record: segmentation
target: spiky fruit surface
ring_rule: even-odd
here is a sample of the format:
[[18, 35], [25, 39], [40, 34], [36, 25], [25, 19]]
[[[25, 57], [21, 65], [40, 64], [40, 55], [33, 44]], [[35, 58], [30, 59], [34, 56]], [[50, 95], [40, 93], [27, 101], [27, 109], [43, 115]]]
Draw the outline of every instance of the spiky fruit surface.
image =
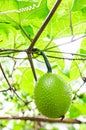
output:
[[68, 86], [68, 84], [59, 76], [55, 74], [49, 73], [47, 73], [43, 75], [37, 82], [35, 87], [34, 94], [35, 103], [40, 113], [41, 113], [47, 117], [51, 118], [55, 118], [62, 117], [68, 110], [71, 104], [72, 100], [72, 92], [70, 86]]

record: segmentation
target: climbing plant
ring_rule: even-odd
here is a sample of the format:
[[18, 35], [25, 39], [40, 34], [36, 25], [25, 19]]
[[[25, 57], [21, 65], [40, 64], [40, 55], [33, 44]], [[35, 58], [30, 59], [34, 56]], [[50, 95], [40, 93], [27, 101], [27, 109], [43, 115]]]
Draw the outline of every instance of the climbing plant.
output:
[[[5, 130], [28, 130], [26, 129], [35, 130], [60, 130], [64, 127], [69, 130], [81, 130], [86, 129], [85, 122], [86, 124], [86, 2], [85, 0], [79, 1], [81, 0], [0, 0], [0, 129]], [[40, 54], [36, 49], [38, 49], [44, 53], [48, 59], [50, 64], [51, 64], [52, 72], [60, 76], [65, 79], [67, 83], [71, 86], [72, 90], [72, 104], [69, 110], [66, 114], [64, 119], [62, 120], [59, 118], [55, 119], [47, 118], [39, 113], [34, 102], [34, 88], [37, 81], [45, 72], [47, 72], [46, 66], [43, 58]], [[58, 123], [63, 123], [63, 125], [58, 125]]]

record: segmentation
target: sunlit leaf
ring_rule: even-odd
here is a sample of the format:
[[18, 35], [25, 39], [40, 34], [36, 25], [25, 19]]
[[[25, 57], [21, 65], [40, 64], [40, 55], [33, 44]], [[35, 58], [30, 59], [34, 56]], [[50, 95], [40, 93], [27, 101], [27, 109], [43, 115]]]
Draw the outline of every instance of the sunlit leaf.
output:
[[86, 1], [84, 0], [74, 0], [73, 9], [73, 11], [78, 11], [76, 10], [80, 11], [85, 5], [86, 7]]
[[30, 94], [31, 96], [33, 94], [34, 86], [34, 77], [33, 77], [31, 69], [27, 68], [22, 68], [20, 69], [22, 73], [20, 84], [20, 89]]

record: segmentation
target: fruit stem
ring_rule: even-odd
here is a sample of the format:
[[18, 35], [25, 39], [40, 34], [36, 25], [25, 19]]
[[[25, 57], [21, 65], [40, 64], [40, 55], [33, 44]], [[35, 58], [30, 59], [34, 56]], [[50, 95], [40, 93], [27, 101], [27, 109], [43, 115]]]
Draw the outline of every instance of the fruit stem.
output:
[[48, 72], [52, 72], [52, 69], [47, 57], [44, 52], [40, 50], [37, 48], [33, 48], [33, 51], [37, 52], [41, 52], [40, 53], [43, 57], [47, 68]]
[[43, 51], [41, 51], [41, 55], [43, 56], [46, 66], [48, 70], [48, 72], [52, 72], [52, 69], [47, 57]]

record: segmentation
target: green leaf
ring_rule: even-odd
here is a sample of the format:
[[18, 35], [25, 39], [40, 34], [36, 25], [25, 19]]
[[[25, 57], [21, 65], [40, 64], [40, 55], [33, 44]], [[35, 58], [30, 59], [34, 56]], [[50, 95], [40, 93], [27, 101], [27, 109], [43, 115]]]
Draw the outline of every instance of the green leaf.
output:
[[70, 79], [73, 80], [78, 79], [80, 76], [80, 71], [78, 67], [78, 63], [79, 65], [80, 61], [77, 62], [73, 61], [70, 68]]
[[79, 116], [80, 114], [80, 112], [73, 104], [70, 109], [70, 118], [74, 118]]
[[71, 19], [72, 19], [70, 22], [70, 13], [69, 9], [71, 8], [70, 5], [69, 3], [68, 5], [68, 1], [66, 4], [65, 0], [63, 3], [62, 1], [63, 7], [63, 9], [62, 7], [60, 11], [60, 8], [58, 12], [58, 9], [49, 23], [47, 27], [48, 35], [56, 38], [61, 37], [67, 37], [72, 34], [71, 33], [70, 23], [73, 25], [71, 25], [73, 29], [73, 34], [76, 35], [85, 33], [86, 28], [85, 30], [86, 23], [85, 20], [86, 18], [84, 17], [83, 16], [82, 12], [76, 11], [75, 13], [72, 9], [71, 12]]
[[80, 54], [86, 54], [86, 50], [84, 49], [80, 49]]
[[79, 11], [84, 7], [86, 6], [86, 0], [74, 0], [74, 1], [72, 9], [74, 11]]
[[[23, 5], [22, 7], [23, 8], [23, 6], [24, 6], [24, 8], [27, 8], [28, 6], [28, 10], [24, 11], [23, 10], [20, 14], [21, 23], [24, 25], [28, 25], [26, 24], [29, 23], [33, 25], [38, 26], [36, 24], [40, 23], [41, 19], [43, 19], [48, 15], [49, 11], [48, 7], [47, 6], [47, 0], [43, 0], [39, 3], [37, 3], [33, 2], [35, 3], [27, 2], [25, 3], [29, 3], [25, 5], [25, 6], [23, 4], [21, 4], [23, 2], [20, 1], [20, 7], [22, 6], [21, 5]], [[29, 5], [29, 6], [26, 5], [30, 4]], [[35, 6], [32, 5], [36, 4], [35, 5]]]
[[85, 103], [86, 103], [86, 94], [82, 94], [78, 97]]
[[86, 7], [83, 7], [81, 10], [83, 14], [86, 14]]
[[76, 103], [72, 104], [71, 108], [70, 109], [70, 117], [72, 118], [79, 117], [81, 115], [86, 115], [86, 103], [82, 102], [80, 103]]
[[16, 35], [16, 31], [15, 28], [11, 27], [10, 24], [0, 23], [0, 39], [1, 43], [0, 41], [0, 47], [4, 48], [8, 47], [12, 48], [14, 43], [14, 36]]
[[32, 72], [30, 68], [21, 68], [18, 70], [21, 70], [22, 74], [20, 84], [20, 88], [22, 91], [26, 91], [25, 92], [30, 94], [31, 96], [33, 94], [34, 86], [34, 78]]
[[19, 22], [19, 15], [20, 14], [16, 13], [16, 11], [18, 8], [18, 1], [16, 0], [12, 0], [8, 1], [6, 0], [2, 0], [4, 1], [0, 1], [0, 4], [1, 8], [0, 9], [1, 13], [0, 13], [2, 16], [6, 16], [9, 17], [14, 20], [14, 21]]
[[28, 26], [24, 26], [24, 28], [28, 35], [32, 37], [34, 34], [33, 28], [29, 25]]

